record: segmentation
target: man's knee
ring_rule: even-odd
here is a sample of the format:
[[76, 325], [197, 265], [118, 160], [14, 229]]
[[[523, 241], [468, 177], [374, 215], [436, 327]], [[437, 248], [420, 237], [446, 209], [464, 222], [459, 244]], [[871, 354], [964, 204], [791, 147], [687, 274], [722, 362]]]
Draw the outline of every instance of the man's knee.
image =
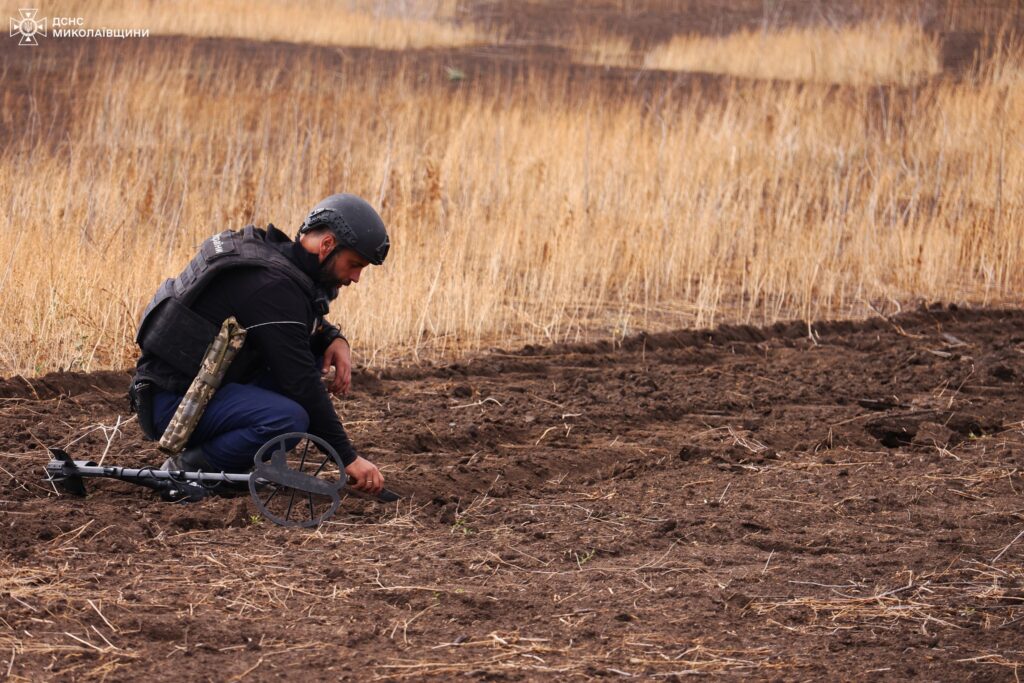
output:
[[296, 402], [290, 400], [283, 403], [275, 428], [281, 433], [294, 432], [307, 432], [309, 425], [309, 416], [306, 410]]

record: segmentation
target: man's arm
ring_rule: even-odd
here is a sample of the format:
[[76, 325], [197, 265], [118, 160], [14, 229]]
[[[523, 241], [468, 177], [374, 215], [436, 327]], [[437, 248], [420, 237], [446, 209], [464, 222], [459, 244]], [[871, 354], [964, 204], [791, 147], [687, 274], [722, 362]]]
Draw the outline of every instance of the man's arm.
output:
[[355, 479], [354, 488], [373, 493], [383, 491], [384, 479], [378, 468], [372, 463], [356, 454], [336, 413], [324, 386], [310, 346], [310, 336], [315, 319], [312, 307], [300, 288], [288, 278], [280, 277], [249, 290], [235, 300], [234, 308], [237, 319], [249, 329], [246, 344], [252, 346], [265, 363], [280, 392], [304, 408], [310, 419], [309, 432], [324, 439], [336, 450], [344, 465], [346, 474]]
[[284, 278], [275, 278], [272, 282], [252, 291], [238, 307], [238, 320], [249, 329], [246, 344], [251, 344], [267, 364], [267, 369], [282, 394], [295, 401], [306, 410], [310, 419], [309, 431], [327, 441], [337, 451], [346, 467], [356, 460], [356, 453], [331, 403], [311, 348], [310, 335], [312, 325], [315, 320], [312, 309], [297, 285]]
[[336, 368], [335, 375], [328, 387], [329, 393], [347, 395], [351, 385], [351, 377], [352, 369], [350, 344], [337, 327], [333, 325], [325, 319], [321, 319], [321, 326], [311, 340], [311, 348], [315, 356], [322, 357], [321, 374], [326, 376], [332, 366]]
[[332, 343], [339, 339], [347, 341], [339, 328], [325, 319], [321, 319], [321, 323], [316, 333], [311, 337], [310, 344], [312, 351], [315, 356], [323, 356], [325, 352]]

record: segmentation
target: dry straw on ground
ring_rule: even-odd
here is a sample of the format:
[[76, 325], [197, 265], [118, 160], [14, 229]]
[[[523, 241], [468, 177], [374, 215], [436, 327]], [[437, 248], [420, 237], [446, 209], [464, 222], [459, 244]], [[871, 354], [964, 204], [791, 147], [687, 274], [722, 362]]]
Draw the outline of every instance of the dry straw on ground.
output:
[[[3, 72], [2, 122], [19, 133], [0, 153], [0, 189], [8, 199], [0, 239], [10, 247], [0, 268], [0, 367], [3, 373], [122, 366], [134, 358], [133, 330], [142, 307], [161, 279], [177, 273], [201, 240], [220, 229], [273, 222], [291, 232], [314, 201], [339, 189], [364, 195], [380, 207], [393, 233], [393, 256], [343, 295], [333, 311], [366, 363], [500, 345], [618, 336], [638, 330], [784, 318], [858, 315], [917, 298], [1017, 304], [1023, 283], [1020, 225], [1024, 97], [1018, 87], [1022, 53], [1008, 46], [987, 69], [963, 79], [932, 78], [910, 88], [724, 79], [688, 89], [656, 86], [652, 96], [609, 96], [599, 87], [569, 97], [569, 71], [539, 61], [518, 76], [492, 75], [453, 83], [409, 57], [385, 74], [360, 60], [328, 61], [311, 50], [271, 65], [193, 43], [144, 43], [17, 54], [28, 62], [25, 80], [14, 85], [14, 69]], [[801, 40], [834, 42], [832, 66], [788, 77], [860, 82], [875, 72], [853, 69], [868, 34], [855, 27], [795, 33]], [[724, 50], [764, 44], [762, 34], [689, 41], [686, 54], [719, 61]], [[782, 41], [759, 60], [763, 74], [778, 78], [795, 44]]]

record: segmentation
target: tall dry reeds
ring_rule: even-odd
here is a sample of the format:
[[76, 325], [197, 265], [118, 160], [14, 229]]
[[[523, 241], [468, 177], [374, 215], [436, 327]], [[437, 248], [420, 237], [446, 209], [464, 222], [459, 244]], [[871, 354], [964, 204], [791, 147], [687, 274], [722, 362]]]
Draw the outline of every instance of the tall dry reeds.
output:
[[868, 85], [886, 84], [909, 85], [941, 72], [939, 37], [927, 34], [918, 24], [879, 20], [836, 28], [824, 26], [739, 31], [725, 36], [680, 35], [648, 52], [643, 61], [647, 68], [717, 73], [750, 78], [807, 81], [821, 83]]
[[57, 0], [47, 5], [46, 12], [53, 16], [81, 17], [87, 27], [133, 28], [149, 30], [153, 35], [175, 34], [193, 36], [237, 38], [344, 46], [357, 46], [399, 49], [479, 44], [493, 41], [495, 36], [483, 32], [470, 23], [458, 24], [453, 21], [456, 8], [456, 0], [304, 0], [300, 2], [285, 0], [219, 0], [215, 3], [202, 0], [176, 0], [172, 2], [125, 0]]
[[0, 273], [0, 365], [4, 373], [123, 366], [135, 358], [132, 337], [140, 310], [162, 278], [177, 273], [203, 238], [222, 229], [269, 222], [293, 231], [310, 205], [332, 191], [358, 192], [380, 207], [394, 238], [390, 260], [343, 293], [332, 312], [366, 363], [526, 342], [547, 342], [736, 320], [760, 323], [782, 318], [859, 315], [917, 298], [1019, 304], [1024, 274], [1020, 244], [1024, 94], [1005, 80], [1020, 51], [1004, 53], [1004, 65], [963, 81], [933, 79], [916, 88], [858, 87], [720, 79], [689, 88], [655, 86], [654, 95], [609, 97], [601, 88], [570, 90], [567, 70], [538, 63], [518, 74], [455, 83], [409, 59], [390, 70], [370, 69], [361, 59], [330, 60], [314, 50], [268, 63], [204, 43], [157, 41], [27, 54], [29, 85], [6, 82], [0, 117], [20, 131], [0, 153], [0, 196], [6, 197], [0, 242], [6, 246]]

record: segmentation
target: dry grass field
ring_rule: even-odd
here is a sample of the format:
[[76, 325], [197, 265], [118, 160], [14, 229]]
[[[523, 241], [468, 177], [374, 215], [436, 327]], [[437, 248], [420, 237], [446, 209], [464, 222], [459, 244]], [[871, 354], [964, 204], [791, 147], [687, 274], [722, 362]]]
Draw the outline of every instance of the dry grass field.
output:
[[[271, 222], [292, 231], [312, 202], [338, 189], [360, 193], [379, 205], [394, 234], [393, 257], [340, 300], [333, 315], [352, 336], [362, 363], [458, 353], [483, 347], [584, 339], [719, 322], [858, 316], [924, 299], [986, 304], [1019, 302], [1022, 283], [1020, 213], [1024, 100], [1020, 48], [1004, 40], [993, 58], [962, 74], [939, 74], [939, 40], [903, 19], [674, 38], [622, 58], [620, 37], [584, 30], [551, 54], [531, 49], [486, 58], [501, 30], [444, 22], [456, 9], [436, 4], [406, 19], [397, 4], [385, 15], [350, 8], [333, 15], [322, 2], [295, 11], [275, 2], [246, 13], [242, 3], [209, 22], [205, 13], [170, 11], [166, 5], [101, 2], [73, 5], [96, 26], [152, 26], [151, 30], [281, 40], [293, 24], [297, 40], [374, 46], [388, 50], [283, 48], [279, 58], [253, 58], [257, 45], [157, 38], [123, 41], [52, 39], [33, 50], [6, 44], [0, 119], [10, 142], [1, 151], [0, 186], [8, 200], [0, 237], [9, 246], [0, 281], [0, 365], [7, 373], [125, 366], [133, 357], [132, 333], [139, 311], [160, 279], [178, 271], [201, 239], [222, 228]], [[638, 62], [642, 86], [632, 87], [628, 68], [613, 71], [623, 84], [609, 91], [603, 75], [613, 62]], [[690, 83], [654, 68], [721, 74]], [[350, 13], [369, 27], [358, 40], [346, 32]]]
[[152, 34], [245, 38], [266, 41], [306, 42], [320, 45], [361, 46], [394, 49], [470, 45], [496, 42], [499, 38], [479, 30], [471, 22], [461, 26], [455, 22], [458, 4], [453, 0], [309, 0], [299, 3], [282, 0], [228, 0], [214, 4], [197, 0], [181, 0], [172, 4], [123, 0], [93, 0], [83, 3], [62, 1], [50, 4], [47, 10], [56, 15], [80, 16], [86, 14], [98, 25], [150, 28]]
[[[40, 38], [34, 48], [0, 37], [0, 197], [0, 467], [0, 679], [13, 681], [264, 680], [682, 680], [696, 675], [734, 680], [1015, 681], [1024, 667], [1024, 339], [1022, 225], [1024, 178], [1024, 6], [999, 0], [425, 0], [149, 2], [61, 0], [40, 11], [49, 17], [82, 16], [87, 27], [148, 28], [147, 39]], [[331, 313], [355, 345], [353, 393], [334, 402], [353, 442], [403, 498], [390, 505], [346, 496], [333, 518], [312, 530], [275, 527], [244, 496], [176, 506], [120, 482], [96, 482], [82, 501], [41, 479], [52, 445], [106, 465], [155, 466], [164, 458], [142, 434], [125, 404], [136, 319], [161, 279], [177, 273], [204, 237], [254, 221], [294, 231], [313, 202], [344, 189], [378, 204], [394, 238], [389, 260], [342, 294]]]

